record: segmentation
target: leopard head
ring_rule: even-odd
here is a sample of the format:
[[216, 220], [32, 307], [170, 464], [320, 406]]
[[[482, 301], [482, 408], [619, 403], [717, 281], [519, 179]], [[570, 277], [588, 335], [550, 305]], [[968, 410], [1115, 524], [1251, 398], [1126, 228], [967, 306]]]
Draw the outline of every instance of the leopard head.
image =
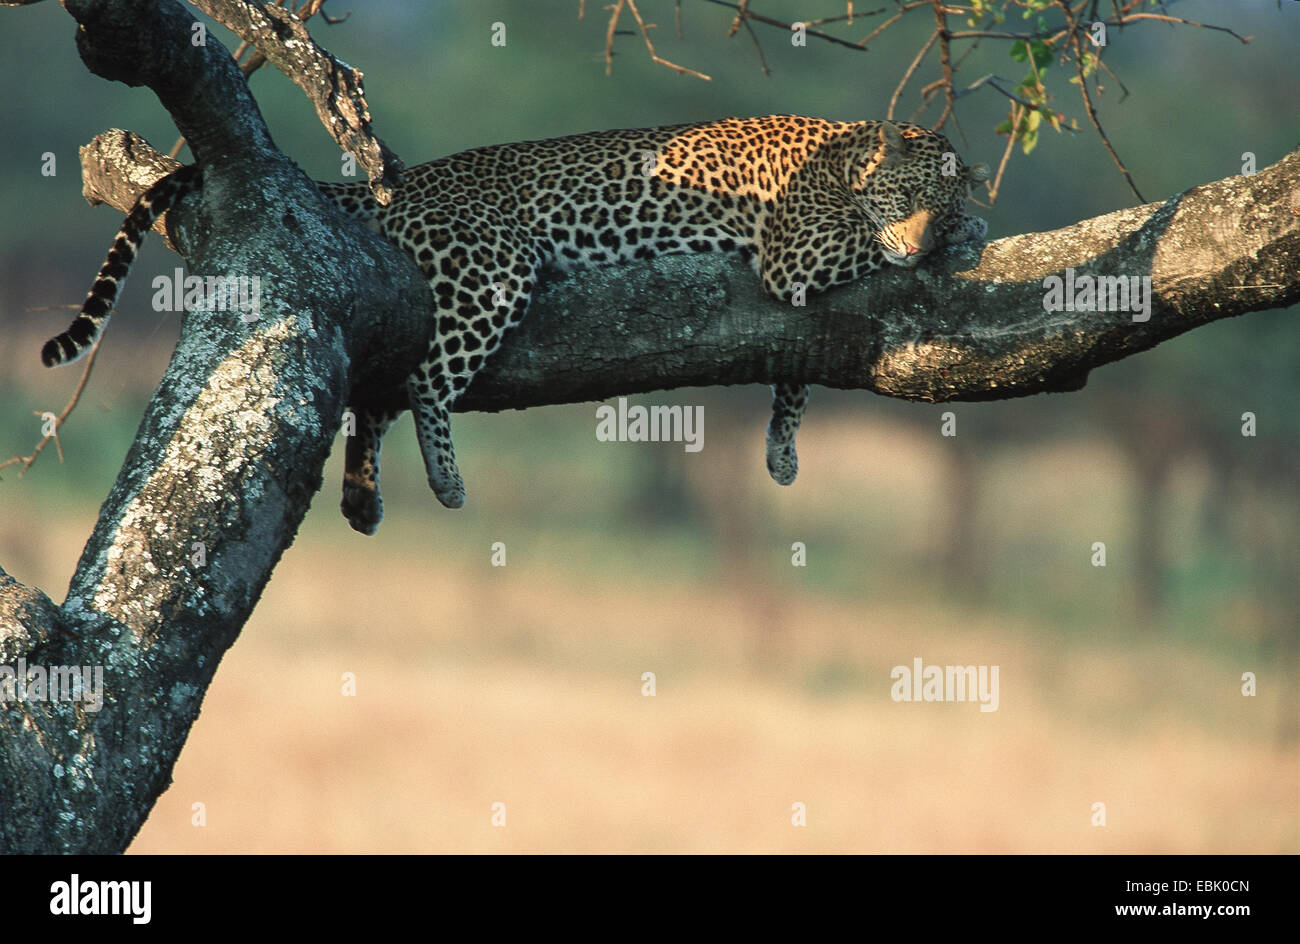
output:
[[937, 246], [983, 235], [987, 225], [966, 211], [965, 202], [973, 186], [989, 178], [987, 165], [966, 166], [944, 137], [914, 124], [885, 122], [867, 122], [857, 152], [857, 159], [849, 168], [849, 186], [868, 218], [887, 259], [893, 264], [910, 267]]

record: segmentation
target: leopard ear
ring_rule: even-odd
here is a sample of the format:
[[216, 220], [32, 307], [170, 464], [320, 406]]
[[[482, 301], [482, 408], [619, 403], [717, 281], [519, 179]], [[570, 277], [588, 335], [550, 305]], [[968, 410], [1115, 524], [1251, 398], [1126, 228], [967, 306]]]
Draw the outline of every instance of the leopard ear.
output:
[[967, 168], [967, 178], [971, 184], [976, 184], [990, 180], [990, 169], [987, 164], [982, 162]]
[[888, 162], [891, 158], [905, 156], [907, 149], [906, 143], [899, 128], [891, 122], [882, 120], [879, 124], [879, 137], [885, 151], [884, 161]]

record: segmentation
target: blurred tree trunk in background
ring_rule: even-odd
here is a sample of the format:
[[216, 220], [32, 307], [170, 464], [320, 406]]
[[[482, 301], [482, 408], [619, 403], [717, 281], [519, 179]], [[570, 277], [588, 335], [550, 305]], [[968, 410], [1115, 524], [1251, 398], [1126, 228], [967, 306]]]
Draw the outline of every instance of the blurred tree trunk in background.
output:
[[948, 587], [965, 596], [982, 600], [986, 587], [986, 569], [981, 551], [983, 544], [977, 533], [978, 491], [980, 472], [984, 465], [987, 453], [969, 436], [959, 435], [945, 442], [947, 461], [948, 530], [945, 539], [944, 570]]
[[731, 601], [730, 608], [742, 615], [751, 649], [746, 655], [759, 664], [775, 661], [786, 639], [788, 609], [784, 581], [774, 580], [773, 573], [783, 555], [787, 565], [790, 540], [778, 541], [771, 537], [773, 523], [754, 493], [756, 488], [776, 487], [764, 471], [763, 434], [766, 420], [757, 409], [732, 408], [709, 413], [707, 444], [704, 450], [689, 465], [688, 478], [702, 526], [713, 543], [717, 586]]

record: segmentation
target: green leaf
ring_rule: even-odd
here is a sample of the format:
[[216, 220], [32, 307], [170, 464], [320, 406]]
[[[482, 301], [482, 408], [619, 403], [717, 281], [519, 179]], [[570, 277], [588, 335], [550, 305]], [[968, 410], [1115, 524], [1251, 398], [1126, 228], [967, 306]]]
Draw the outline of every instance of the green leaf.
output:
[[1015, 61], [1024, 63], [1029, 61], [1030, 55], [1032, 55], [1035, 68], [1039, 71], [1045, 70], [1051, 63], [1053, 56], [1051, 48], [1045, 43], [1041, 41], [1030, 42], [1026, 40], [1018, 40], [1013, 43], [1009, 50], [1010, 57]]
[[1039, 41], [1035, 41], [1032, 45], [1032, 49], [1035, 66], [1041, 71], [1047, 69], [1051, 62], [1053, 57], [1051, 48], [1045, 42]]

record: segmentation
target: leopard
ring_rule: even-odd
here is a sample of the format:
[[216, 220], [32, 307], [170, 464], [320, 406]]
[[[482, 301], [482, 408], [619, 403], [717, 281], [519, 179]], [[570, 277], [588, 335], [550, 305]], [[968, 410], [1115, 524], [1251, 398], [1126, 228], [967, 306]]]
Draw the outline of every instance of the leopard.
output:
[[[973, 189], [990, 176], [985, 164], [966, 165], [939, 131], [893, 120], [838, 121], [791, 115], [768, 115], [636, 129], [604, 130], [554, 138], [478, 147], [406, 169], [401, 187], [386, 206], [377, 200], [366, 182], [317, 182], [318, 189], [346, 215], [386, 238], [415, 261], [430, 288], [433, 324], [425, 356], [404, 380], [407, 406], [353, 404], [356, 432], [347, 439], [341, 512], [354, 530], [374, 535], [384, 515], [379, 485], [382, 438], [407, 407], [413, 415], [429, 485], [443, 507], [462, 508], [467, 496], [451, 437], [451, 409], [511, 330], [523, 320], [542, 280], [587, 266], [618, 265], [683, 253], [733, 253], [749, 263], [767, 295], [785, 302], [858, 280], [889, 265], [912, 268], [938, 247], [982, 240], [988, 224], [965, 207]], [[76, 320], [41, 350], [47, 367], [73, 361], [96, 343], [142, 239], [159, 215], [201, 185], [202, 174], [192, 165], [163, 178], [143, 195], [129, 214]], [[778, 485], [791, 486], [799, 473], [795, 437], [809, 404], [810, 385], [785, 377], [771, 379], [772, 409], [764, 446], [767, 472]]]

